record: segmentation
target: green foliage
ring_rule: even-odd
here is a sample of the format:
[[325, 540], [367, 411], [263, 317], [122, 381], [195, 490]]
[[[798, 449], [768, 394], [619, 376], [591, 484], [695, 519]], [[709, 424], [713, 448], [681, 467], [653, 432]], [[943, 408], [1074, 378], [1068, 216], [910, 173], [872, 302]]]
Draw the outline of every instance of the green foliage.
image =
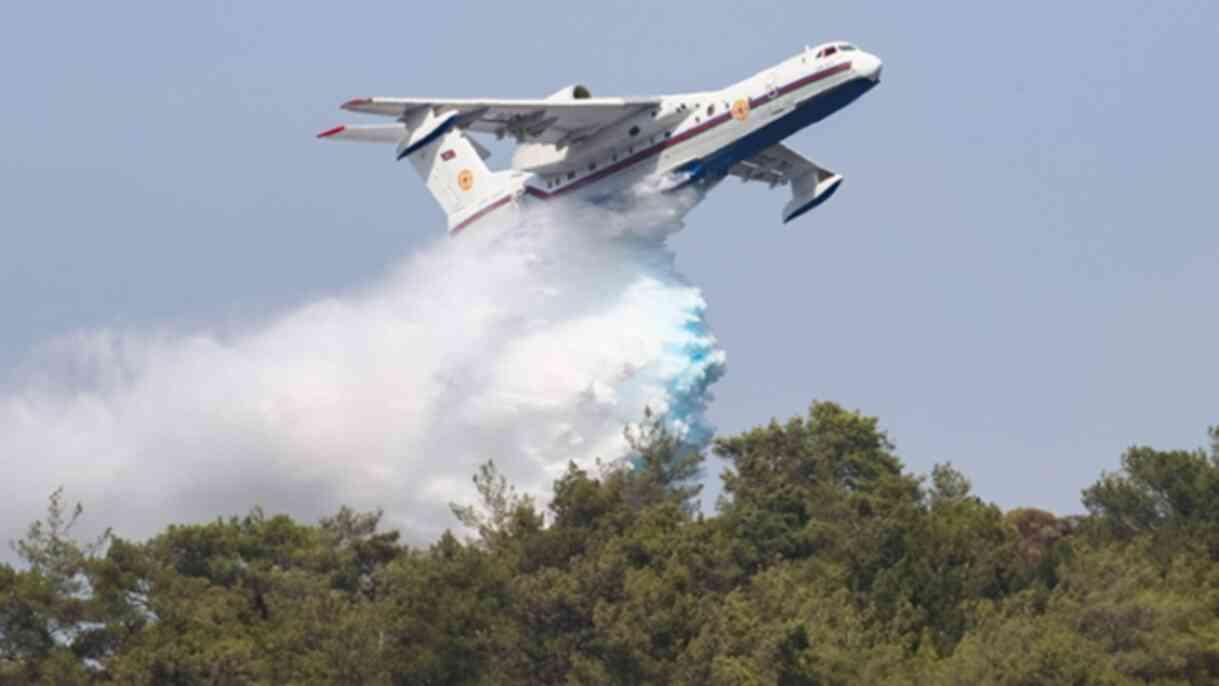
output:
[[531, 498], [517, 493], [515, 487], [510, 484], [505, 476], [499, 473], [492, 460], [480, 465], [478, 473], [472, 479], [480, 498], [479, 505], [460, 505], [450, 502], [450, 509], [462, 525], [477, 532], [484, 544], [493, 548], [504, 544], [512, 539], [516, 527], [522, 525], [527, 527], [538, 525], [529, 515], [533, 513], [533, 503]]
[[769, 426], [717, 441], [716, 450], [733, 464], [723, 475], [726, 498], [719, 505], [726, 525], [733, 529], [734, 554], [741, 567], [753, 572], [776, 560], [805, 558], [817, 554], [852, 557], [854, 582], [863, 589], [871, 585], [878, 571], [895, 563], [901, 552], [900, 531], [911, 511], [919, 507], [920, 493], [917, 479], [905, 475], [886, 435], [878, 429], [877, 419], [847, 411], [834, 403], [814, 403], [807, 418], [792, 418], [784, 426], [772, 421]]
[[69, 514], [65, 509], [62, 486], [50, 495], [46, 519], [30, 524], [26, 536], [10, 545], [27, 567], [19, 572], [7, 566], [0, 566], [0, 683], [74, 683], [86, 677], [85, 660], [95, 659], [104, 653], [105, 644], [92, 620], [99, 615], [99, 604], [92, 598], [88, 567], [90, 561], [110, 540], [110, 532], [106, 531], [94, 542], [81, 545], [72, 533], [84, 510], [78, 503]]
[[626, 427], [625, 438], [637, 457], [633, 475], [626, 483], [625, 501], [633, 507], [638, 508], [665, 500], [672, 500], [692, 513], [698, 505], [694, 501], [701, 492], [703, 486], [695, 481], [700, 475], [703, 456], [682, 444], [669, 430], [661, 418], [654, 415], [650, 409], [645, 409], [645, 418], [637, 427]]
[[1147, 447], [1133, 447], [1123, 455], [1121, 472], [1103, 475], [1100, 481], [1083, 492], [1083, 502], [1098, 524], [1116, 536], [1127, 537], [1162, 529], [1182, 529], [1213, 528], [1219, 525], [1219, 430], [1210, 429], [1211, 455], [1202, 451], [1160, 451]]
[[729, 464], [717, 515], [704, 518], [696, 509], [703, 455], [686, 450], [651, 414], [626, 434], [637, 455], [631, 463], [569, 468], [556, 482], [544, 514], [488, 461], [474, 475], [477, 503], [451, 506], [459, 523], [478, 537], [464, 541], [448, 532], [431, 545], [412, 549], [382, 527], [382, 514], [343, 510], [313, 526], [255, 508], [245, 516], [171, 527], [146, 542], [110, 537], [82, 545], [72, 535], [82, 510], [65, 508], [61, 490], [51, 496], [47, 517], [13, 545], [22, 566], [0, 566], [0, 685], [11, 684], [783, 684], [1202, 684], [1219, 682], [1219, 429], [1210, 429], [1210, 453], [1132, 448], [1120, 468], [1083, 492], [1088, 516], [1064, 518], [1028, 507], [1005, 512], [973, 495], [968, 478], [950, 465], [936, 465], [926, 479], [906, 472], [877, 420], [829, 403], [814, 403], [806, 415], [720, 439], [715, 446]]
[[1110, 684], [1161, 683], [1175, 684], [1214, 683], [1219, 671], [1219, 619], [1216, 614], [1219, 574], [1206, 559], [1184, 554], [1161, 560], [1150, 539], [1083, 549], [1061, 568], [1062, 583], [1049, 595], [1024, 593], [983, 609], [977, 629], [964, 638], [951, 658], [939, 666], [944, 683], [1055, 683]]

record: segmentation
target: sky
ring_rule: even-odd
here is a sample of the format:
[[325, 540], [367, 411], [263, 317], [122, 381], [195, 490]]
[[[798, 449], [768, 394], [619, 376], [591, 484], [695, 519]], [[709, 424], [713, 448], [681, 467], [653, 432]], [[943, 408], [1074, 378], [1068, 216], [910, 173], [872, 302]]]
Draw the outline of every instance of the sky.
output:
[[[718, 88], [826, 40], [847, 39], [885, 60], [883, 83], [855, 104], [787, 142], [847, 179], [834, 200], [786, 227], [779, 219], [787, 191], [727, 181], [687, 217], [685, 229], [670, 240], [679, 272], [701, 290], [709, 323], [728, 359], [708, 414], [722, 435], [802, 413], [814, 399], [835, 401], [877, 417], [915, 473], [949, 461], [969, 475], [978, 494], [1001, 505], [1079, 512], [1079, 494], [1133, 444], [1192, 449], [1204, 445], [1206, 427], [1219, 422], [1219, 229], [1213, 195], [1219, 151], [1219, 101], [1208, 70], [1219, 35], [1219, 6], [1205, 2], [847, 4], [674, 2], [371, 4], [347, 6], [279, 2], [91, 5], [20, 4], [0, 27], [0, 69], [8, 96], [0, 118], [6, 136], [0, 162], [0, 396], [21, 393], [59, 341], [97, 332], [141, 332], [151, 336], [241, 328], [329, 298], [360, 292], [444, 239], [442, 214], [411, 170], [393, 161], [389, 148], [319, 144], [313, 134], [357, 117], [336, 109], [347, 98], [370, 95], [540, 98], [568, 84], [585, 83], [595, 95], [644, 95]], [[22, 472], [38, 457], [0, 444], [0, 470]]]

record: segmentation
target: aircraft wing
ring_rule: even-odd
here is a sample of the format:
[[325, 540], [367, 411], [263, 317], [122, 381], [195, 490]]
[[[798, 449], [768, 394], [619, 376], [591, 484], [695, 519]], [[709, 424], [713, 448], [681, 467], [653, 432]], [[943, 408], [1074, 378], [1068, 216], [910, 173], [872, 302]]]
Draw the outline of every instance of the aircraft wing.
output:
[[762, 151], [753, 157], [739, 162], [729, 169], [729, 173], [746, 181], [761, 181], [773, 187], [782, 184], [790, 184], [793, 197], [783, 210], [784, 223], [791, 221], [825, 201], [837, 190], [843, 179], [840, 175], [818, 165], [797, 152], [782, 144], [776, 144]]
[[660, 98], [590, 98], [563, 100], [446, 99], [373, 97], [350, 100], [342, 105], [342, 109], [355, 112], [394, 117], [404, 121], [417, 111], [430, 109], [439, 114], [454, 111], [461, 120], [461, 128], [478, 132], [494, 134], [499, 137], [511, 135], [522, 141], [556, 144], [566, 144], [588, 136], [606, 127], [660, 104]]
[[820, 167], [799, 153], [782, 144], [777, 144], [763, 150], [752, 158], [739, 162], [730, 169], [729, 173], [740, 178], [744, 181], [760, 181], [772, 186], [784, 184], [811, 172], [833, 173]]

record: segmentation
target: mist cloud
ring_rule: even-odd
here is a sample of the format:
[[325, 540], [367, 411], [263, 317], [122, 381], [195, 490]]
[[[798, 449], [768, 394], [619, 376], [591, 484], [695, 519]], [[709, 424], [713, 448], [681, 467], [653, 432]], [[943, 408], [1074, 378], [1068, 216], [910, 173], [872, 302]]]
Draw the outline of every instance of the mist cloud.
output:
[[244, 513], [253, 505], [311, 520], [347, 504], [360, 509], [385, 508], [389, 520], [415, 539], [427, 538], [454, 524], [446, 503], [470, 498], [469, 478], [479, 463], [492, 458], [519, 487], [541, 495], [571, 459], [581, 464], [624, 455], [623, 427], [651, 406], [694, 444], [709, 440], [704, 414], [711, 385], [723, 371], [724, 355], [706, 326], [702, 294], [678, 274], [663, 237], [676, 228], [677, 199], [665, 197], [621, 214], [573, 207], [533, 211], [515, 229], [480, 223], [457, 239], [439, 241], [360, 292], [309, 303], [271, 319], [224, 332], [85, 332], [49, 343], [8, 388], [0, 389], [0, 457], [7, 481], [0, 511], [4, 539], [17, 538], [27, 522], [42, 515], [48, 493], [62, 483], [69, 500], [85, 503], [88, 522], [136, 539], [148, 536], [168, 524]]

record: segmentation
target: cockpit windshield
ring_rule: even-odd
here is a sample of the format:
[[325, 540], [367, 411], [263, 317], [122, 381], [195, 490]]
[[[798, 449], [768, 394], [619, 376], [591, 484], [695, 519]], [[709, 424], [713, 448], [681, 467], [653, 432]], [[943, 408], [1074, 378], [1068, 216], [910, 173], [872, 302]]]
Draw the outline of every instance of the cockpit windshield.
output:
[[818, 51], [816, 55], [818, 59], [830, 57], [840, 52], [848, 52], [857, 50], [856, 46], [844, 43], [832, 45], [823, 48]]

